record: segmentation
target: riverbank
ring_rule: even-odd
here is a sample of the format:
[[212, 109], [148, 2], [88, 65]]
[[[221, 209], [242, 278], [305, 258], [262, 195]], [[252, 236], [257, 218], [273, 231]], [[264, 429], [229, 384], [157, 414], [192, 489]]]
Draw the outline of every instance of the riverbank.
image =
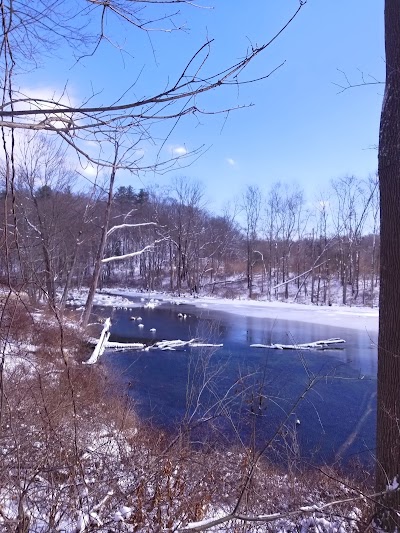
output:
[[[179, 431], [172, 435], [158, 430], [151, 417], [141, 420], [129, 408], [126, 396], [121, 397], [121, 405], [114, 404], [108, 409], [104, 398], [81, 396], [81, 386], [85, 393], [90, 390], [85, 381], [77, 390], [80, 400], [84, 401], [83, 415], [79, 410], [79, 449], [88, 450], [81, 461], [84, 472], [91, 474], [86, 513], [78, 518], [82, 522], [95, 513], [108, 526], [128, 533], [136, 529], [168, 529], [172, 523], [182, 531], [189, 531], [200, 521], [227, 515], [238, 500], [238, 492], [247, 474], [246, 467], [252, 456], [246, 448], [236, 445], [222, 450], [210, 447], [208, 452], [199, 448], [197, 436], [195, 448], [178, 437]], [[372, 487], [359, 484], [358, 478], [346, 480], [343, 475], [327, 467], [317, 470], [309, 469], [302, 461], [297, 448], [287, 448], [287, 455], [282, 458], [284, 465], [277, 466], [269, 461], [269, 453], [280, 453], [279, 436], [271, 444], [255, 469], [248, 501], [248, 510], [251, 516], [263, 515], [267, 511], [273, 513], [271, 525], [263, 524], [265, 531], [313, 530], [315, 525], [324, 524], [334, 533], [362, 531], [371, 513], [367, 502], [358, 502], [359, 491], [367, 494]], [[371, 332], [377, 330], [377, 312], [369, 309], [314, 307], [301, 305], [209, 298], [173, 297], [167, 294], [138, 292], [122, 289], [106, 290], [96, 293], [96, 305], [102, 306], [101, 315], [106, 316], [116, 308], [115, 317], [137, 315], [137, 308], [157, 306], [158, 302], [171, 302], [177, 306], [173, 315], [186, 312], [179, 304], [187, 304], [233, 314], [317, 323], [347, 327]], [[78, 505], [72, 499], [65, 502], [64, 520], [71, 529], [77, 524], [73, 514]], [[300, 430], [292, 434], [285, 434], [288, 443], [298, 444], [296, 435], [307, 433], [307, 417], [295, 410], [301, 421]], [[217, 530], [227, 532], [245, 525], [228, 522]], [[86, 293], [82, 292], [74, 298], [76, 304], [84, 301]], [[144, 354], [143, 358], [147, 367], [156, 357]], [[259, 531], [260, 526], [247, 524], [246, 530], [254, 532]], [[99, 508], [104, 494], [108, 494], [106, 504]], [[330, 507], [333, 501], [339, 502], [343, 499], [345, 503], [335, 504], [334, 511]], [[136, 366], [134, 373], [137, 387], [139, 376]], [[176, 374], [172, 368], [173, 377], [168, 381], [175, 384]], [[94, 460], [101, 461], [102, 468], [95, 467]], [[166, 351], [160, 360], [165, 360], [170, 365]], [[312, 411], [321, 416], [313, 401]], [[353, 493], [349, 492], [348, 486], [359, 487]], [[359, 404], [356, 396], [351, 394], [353, 404]], [[365, 385], [366, 380], [360, 379], [353, 383]], [[117, 394], [126, 392], [123, 387], [117, 387]], [[329, 505], [329, 512], [324, 514], [323, 505]], [[93, 529], [102, 531], [101, 526], [92, 525]], [[289, 368], [285, 366], [285, 373], [293, 375]], [[90, 368], [84, 367], [83, 373], [91, 372]], [[341, 385], [338, 396], [344, 396]], [[63, 420], [72, 429], [73, 423]], [[153, 380], [158, 376], [150, 371]], [[340, 413], [341, 409], [334, 409], [334, 413]], [[90, 405], [89, 415], [85, 406]], [[37, 508], [44, 515], [41, 505]], [[93, 376], [94, 386], [98, 380]], [[66, 417], [70, 411], [64, 410]], [[128, 364], [133, 365], [132, 357]], [[187, 321], [175, 321], [182, 324]]]
[[[334, 306], [317, 306], [302, 304], [281, 302], [255, 301], [247, 299], [226, 299], [203, 296], [194, 298], [190, 296], [177, 297], [166, 293], [148, 292], [144, 293], [122, 288], [105, 290], [96, 294], [96, 303], [103, 305], [119, 305], [118, 300], [113, 300], [111, 296], [120, 297], [138, 297], [172, 302], [176, 304], [189, 304], [201, 308], [207, 308], [228, 313], [277, 320], [292, 320], [298, 322], [311, 323], [363, 331], [375, 338], [378, 332], [378, 322], [379, 312], [378, 308]], [[101, 295], [109, 297], [105, 300]]]

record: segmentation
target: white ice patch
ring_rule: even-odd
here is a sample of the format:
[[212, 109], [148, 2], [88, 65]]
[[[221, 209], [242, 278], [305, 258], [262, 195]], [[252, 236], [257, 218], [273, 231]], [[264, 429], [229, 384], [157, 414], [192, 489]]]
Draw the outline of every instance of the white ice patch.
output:
[[395, 476], [391, 483], [388, 484], [386, 488], [387, 491], [389, 492], [398, 490], [399, 487], [398, 476]]

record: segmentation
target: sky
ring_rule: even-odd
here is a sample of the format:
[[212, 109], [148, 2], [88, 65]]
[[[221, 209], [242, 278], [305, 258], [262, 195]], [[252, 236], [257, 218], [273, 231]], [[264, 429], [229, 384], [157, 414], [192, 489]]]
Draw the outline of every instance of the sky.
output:
[[[182, 154], [203, 147], [203, 155], [187, 166], [188, 161], [166, 174], [120, 175], [118, 183], [139, 189], [150, 185], [162, 187], [169, 184], [177, 176], [204, 183], [208, 209], [219, 213], [227, 201], [240, 197], [247, 185], [259, 185], [264, 191], [277, 181], [297, 184], [304, 189], [309, 200], [322, 199], [331, 179], [352, 175], [363, 178], [376, 172], [379, 120], [383, 91], [382, 83], [343, 90], [338, 85], [346, 85], [346, 77], [355, 85], [384, 78], [383, 0], [308, 0], [297, 17], [272, 45], [251, 64], [243, 75], [244, 81], [262, 77], [283, 63], [268, 79], [235, 87], [221, 88], [198, 99], [198, 106], [210, 112], [241, 106], [245, 108], [226, 113], [184, 118], [171, 130], [171, 124], [156, 125], [152, 133], [155, 142], [138, 147], [146, 160], [153, 161], [161, 147], [161, 157]], [[298, 0], [199, 0], [198, 7], [180, 5], [181, 12], [175, 20], [185, 28], [175, 32], [154, 31], [147, 33], [122, 24], [109, 16], [106, 22], [110, 41], [102, 43], [94, 55], [75, 62], [67, 49], [60, 48], [56, 54], [43, 58], [43, 68], [31, 71], [19, 79], [22, 87], [35, 94], [60, 93], [66, 85], [71, 102], [80, 102], [95, 92], [98, 102], [115, 99], [134, 83], [132, 92], [139, 97], [153, 94], [164, 87], [179, 74], [186, 63], [207, 38], [214, 39], [204, 72], [219, 72], [242, 57], [248, 47], [266, 42], [282, 27], [298, 7]], [[157, 6], [158, 15], [168, 8]], [[162, 20], [153, 26], [164, 27]]]

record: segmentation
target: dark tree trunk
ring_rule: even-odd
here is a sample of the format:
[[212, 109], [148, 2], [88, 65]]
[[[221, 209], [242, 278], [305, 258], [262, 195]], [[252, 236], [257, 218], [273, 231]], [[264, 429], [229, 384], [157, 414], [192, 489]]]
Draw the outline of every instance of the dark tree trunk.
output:
[[[381, 271], [378, 365], [377, 447], [377, 463], [376, 480], [378, 492], [384, 490], [398, 475], [400, 480], [400, 301], [400, 233], [399, 229], [400, 215], [400, 0], [385, 0], [385, 9], [386, 86], [381, 118], [379, 142], [378, 167], [380, 187], [381, 227]], [[393, 510], [400, 511], [400, 491], [391, 491], [384, 496], [382, 502], [385, 506], [378, 510], [378, 518], [384, 531], [396, 531], [400, 526], [400, 518]]]

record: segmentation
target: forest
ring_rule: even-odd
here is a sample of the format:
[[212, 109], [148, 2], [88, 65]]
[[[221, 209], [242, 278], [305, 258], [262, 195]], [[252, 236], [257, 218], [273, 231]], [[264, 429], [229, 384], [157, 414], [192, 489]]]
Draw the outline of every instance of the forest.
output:
[[[107, 175], [101, 176], [91, 188], [84, 186], [79, 176], [69, 167], [64, 153], [45, 136], [23, 138], [16, 163], [16, 177], [12, 195], [1, 206], [0, 221], [8, 227], [9, 250], [0, 259], [0, 274], [4, 283], [10, 275], [14, 284], [29, 295], [31, 302], [46, 301], [52, 307], [66, 305], [70, 290], [90, 286], [96, 262], [102, 262], [97, 287], [122, 286], [151, 291], [168, 291], [172, 293], [211, 294], [231, 298], [245, 294], [253, 299], [293, 301], [329, 305], [333, 304], [377, 306], [379, 292], [379, 196], [376, 176], [361, 178], [353, 176], [333, 178], [323, 195], [310, 201], [297, 184], [278, 182], [268, 184], [262, 189], [258, 186], [246, 185], [240, 198], [233, 199], [222, 215], [207, 210], [207, 193], [201, 183], [179, 176], [171, 180], [168, 186], [147, 189], [121, 185], [112, 189]], [[98, 254], [102, 233], [107, 222], [103, 257]]]

